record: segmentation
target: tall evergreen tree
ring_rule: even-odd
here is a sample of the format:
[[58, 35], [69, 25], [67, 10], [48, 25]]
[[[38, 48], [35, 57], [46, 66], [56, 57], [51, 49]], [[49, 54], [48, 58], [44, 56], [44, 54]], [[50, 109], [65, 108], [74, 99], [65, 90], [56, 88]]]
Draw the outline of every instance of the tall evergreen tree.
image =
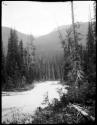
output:
[[70, 28], [66, 30], [66, 37], [65, 41], [66, 41], [64, 45], [65, 45], [64, 48], [64, 80], [69, 82], [70, 80], [70, 84], [72, 81], [73, 85], [75, 83], [78, 87], [78, 82], [80, 79], [80, 77], [82, 74], [81, 60], [79, 48], [80, 48], [78, 44], [78, 43], [81, 39], [81, 34], [77, 31], [79, 27], [79, 24], [74, 24], [75, 26], [75, 32], [76, 46], [75, 45], [73, 35], [72, 36], [73, 30], [71, 26]]
[[92, 82], [96, 79], [92, 77], [96, 76], [94, 75], [93, 75], [95, 71], [96, 67], [96, 55], [95, 48], [96, 50], [95, 45], [94, 38], [92, 29], [92, 25], [90, 21], [89, 23], [88, 29], [87, 40], [87, 58], [88, 58], [87, 62], [88, 60], [87, 64], [88, 68], [87, 69], [87, 73], [89, 82]]
[[19, 44], [18, 53], [19, 54], [18, 57], [19, 55], [18, 61], [19, 69], [21, 74], [21, 78], [24, 74], [25, 76], [24, 71], [25, 70], [24, 63], [24, 54], [23, 50], [24, 52], [23, 47], [23, 41], [21, 40]]
[[2, 86], [3, 88], [6, 84], [6, 76], [7, 78], [6, 71], [6, 61], [4, 53], [3, 45], [3, 41], [1, 44], [1, 74], [2, 82], [1, 80], [2, 84]]
[[18, 38], [15, 30], [11, 29], [10, 33], [10, 37], [8, 41], [8, 47], [7, 60], [6, 69], [7, 67], [7, 72], [8, 76], [12, 78], [13, 82], [13, 83], [17, 83], [16, 82], [19, 76], [19, 72], [18, 61]]
[[95, 25], [94, 26], [95, 22], [96, 21], [92, 22], [92, 20], [90, 20], [88, 27], [87, 42], [86, 46], [86, 50], [84, 52], [84, 69], [86, 70], [84, 70], [86, 74], [86, 78], [88, 82], [88, 97], [91, 99], [95, 99], [95, 95], [96, 83], [96, 41], [95, 37], [96, 39], [95, 32], [95, 27], [94, 29]]
[[92, 29], [92, 25], [90, 21], [89, 23], [88, 28], [87, 41], [87, 45], [88, 55], [89, 59], [92, 55], [94, 50], [94, 38]]

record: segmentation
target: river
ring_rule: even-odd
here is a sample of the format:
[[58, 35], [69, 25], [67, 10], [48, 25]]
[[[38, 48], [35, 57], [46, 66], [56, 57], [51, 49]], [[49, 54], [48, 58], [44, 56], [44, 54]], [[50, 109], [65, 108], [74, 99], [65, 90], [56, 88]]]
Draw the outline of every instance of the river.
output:
[[18, 119], [23, 119], [21, 118], [25, 116], [26, 115], [34, 115], [35, 111], [36, 111], [37, 107], [42, 107], [42, 108], [48, 105], [46, 104], [44, 105], [43, 103], [46, 95], [47, 97], [48, 95], [48, 99], [50, 103], [52, 103], [54, 99], [55, 98], [59, 100], [60, 100], [60, 95], [58, 91], [59, 89], [62, 95], [62, 93], [63, 93], [67, 94], [68, 90], [67, 89], [68, 86], [66, 85], [62, 86], [64, 85], [60, 84], [60, 81], [46, 81], [44, 82], [36, 83], [34, 84], [34, 88], [31, 90], [30, 90], [23, 92], [7, 92], [7, 95], [2, 95], [2, 122], [6, 121], [10, 121], [9, 122], [13, 120], [13, 116], [15, 120], [16, 117], [18, 117]]

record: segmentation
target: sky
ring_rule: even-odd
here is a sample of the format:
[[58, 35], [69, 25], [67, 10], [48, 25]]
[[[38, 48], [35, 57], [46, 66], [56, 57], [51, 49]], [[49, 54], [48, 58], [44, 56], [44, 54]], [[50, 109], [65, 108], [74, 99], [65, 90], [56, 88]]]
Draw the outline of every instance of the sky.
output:
[[[9, 28], [14, 28], [19, 31], [26, 34], [31, 34], [35, 36], [39, 36], [44, 35], [52, 31], [58, 26], [67, 25], [72, 23], [71, 16], [71, 3], [69, 2], [47, 2], [23, 1], [3, 1], [2, 6], [2, 26], [11, 27]], [[74, 10], [75, 22], [85, 22], [89, 21], [89, 6], [90, 8], [91, 12], [91, 16], [92, 18], [94, 14], [93, 7], [93, 2], [95, 1], [74, 1]]]

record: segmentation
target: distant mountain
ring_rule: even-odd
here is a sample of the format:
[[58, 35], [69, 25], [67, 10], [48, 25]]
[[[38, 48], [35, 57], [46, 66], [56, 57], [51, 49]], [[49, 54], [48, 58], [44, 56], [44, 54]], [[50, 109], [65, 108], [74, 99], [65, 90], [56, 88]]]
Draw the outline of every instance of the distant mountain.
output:
[[[8, 40], [10, 36], [10, 30], [11, 28], [6, 27], [2, 27], [2, 39], [5, 51], [5, 55], [7, 52], [8, 44]], [[22, 33], [18, 31], [16, 31], [16, 32], [18, 36], [19, 41], [22, 40], [23, 40], [23, 44], [25, 48], [29, 42], [34, 40], [34, 36], [33, 35], [29, 35]]]
[[[36, 55], [43, 56], [47, 56], [51, 57], [57, 55], [63, 54], [63, 50], [59, 36], [59, 34], [57, 30], [56, 29], [50, 33], [47, 34], [36, 38], [32, 37], [34, 45], [35, 45], [36, 49]], [[86, 44], [86, 37], [88, 29], [88, 22], [84, 22], [86, 23], [80, 23], [80, 27], [78, 31], [83, 35], [82, 38], [82, 39], [79, 43], [85, 46]], [[8, 40], [10, 33], [10, 28], [4, 27], [2, 27], [2, 38], [4, 45], [5, 50], [7, 51]], [[26, 47], [28, 42], [31, 40], [31, 36], [26, 34], [21, 33], [17, 31], [17, 34], [20, 41], [22, 38], [24, 45], [24, 47]], [[63, 39], [65, 39], [65, 33], [66, 29], [71, 25], [62, 25], [64, 26], [60, 26], [59, 28], [62, 35]]]
[[[56, 54], [56, 55], [59, 54], [59, 55], [63, 53], [63, 50], [60, 38], [59, 39], [59, 34], [56, 28], [55, 30], [48, 34], [43, 36], [41, 36], [37, 38], [33, 41], [36, 46], [37, 51], [36, 51], [38, 55], [47, 55], [52, 56]], [[80, 23], [80, 27], [78, 31], [79, 32], [82, 34], [82, 39], [79, 43], [83, 45], [84, 47], [86, 44], [86, 37], [88, 29], [88, 22], [84, 22], [86, 23]], [[66, 29], [67, 29], [71, 26], [69, 25], [64, 25], [60, 27], [59, 28], [63, 38], [64, 40], [65, 38], [66, 32], [65, 34]]]

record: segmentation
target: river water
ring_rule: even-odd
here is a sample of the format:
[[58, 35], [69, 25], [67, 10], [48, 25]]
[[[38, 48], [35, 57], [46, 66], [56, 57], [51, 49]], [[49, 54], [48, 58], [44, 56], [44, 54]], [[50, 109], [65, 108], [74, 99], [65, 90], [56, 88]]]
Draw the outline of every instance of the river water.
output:
[[[13, 116], [16, 117], [18, 113], [18, 117], [22, 117], [23, 116], [19, 114], [29, 114], [34, 115], [35, 111], [36, 111], [37, 107], [42, 107], [42, 108], [48, 105], [46, 104], [44, 105], [43, 103], [46, 96], [48, 96], [48, 99], [50, 103], [52, 103], [54, 99], [55, 98], [59, 100], [60, 100], [60, 97], [62, 93], [63, 93], [67, 94], [68, 90], [67, 89], [68, 86], [66, 85], [62, 86], [64, 85], [60, 84], [60, 81], [44, 81], [46, 82], [35, 83], [34, 88], [31, 90], [23, 92], [9, 92], [9, 95], [5, 96], [2, 96], [2, 121], [11, 120], [11, 121], [13, 120]], [[62, 92], [60, 93], [60, 95], [58, 91]]]

